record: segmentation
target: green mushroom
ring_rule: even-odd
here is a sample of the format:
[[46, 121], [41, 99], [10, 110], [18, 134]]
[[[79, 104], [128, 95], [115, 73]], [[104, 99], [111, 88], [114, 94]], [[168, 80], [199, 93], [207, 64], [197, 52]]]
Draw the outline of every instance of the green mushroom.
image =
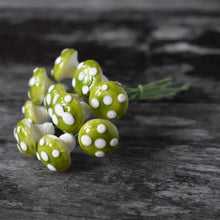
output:
[[79, 132], [78, 139], [80, 146], [83, 150], [86, 153], [92, 156], [101, 157], [105, 156], [107, 154], [111, 153], [117, 148], [119, 140], [119, 133], [117, 128], [114, 124], [107, 120], [103, 119], [92, 119], [84, 124], [80, 130]]
[[17, 142], [17, 146], [20, 152], [29, 157], [34, 157], [36, 153], [36, 149], [37, 143], [41, 137], [45, 135], [46, 134], [53, 134], [55, 131], [52, 123], [47, 122], [43, 124], [34, 124], [27, 119], [22, 119], [22, 120], [18, 122], [18, 123], [14, 129], [14, 136]]
[[34, 104], [32, 101], [28, 100], [28, 102], [27, 100], [22, 108], [22, 112], [25, 116], [25, 118], [30, 120], [35, 124], [39, 124], [50, 120], [50, 118], [46, 108], [43, 106], [39, 106]]
[[95, 85], [92, 89], [90, 93], [89, 102], [91, 109], [95, 115], [99, 118], [107, 119], [109, 120], [113, 120], [117, 119], [121, 117], [126, 113], [128, 106], [128, 98], [127, 94], [120, 84], [116, 83], [118, 82], [109, 81], [104, 81], [106, 82], [101, 82]]
[[90, 109], [88, 105], [84, 102], [80, 102], [79, 98], [75, 95], [70, 93], [64, 93], [59, 96], [59, 97], [56, 103], [52, 108], [52, 115], [51, 117], [54, 124], [61, 130], [68, 133], [77, 133], [83, 124], [85, 119], [89, 117], [90, 113]]
[[71, 163], [70, 153], [71, 153], [74, 148], [76, 144], [76, 142], [75, 137], [71, 134], [65, 133], [58, 138], [57, 136], [53, 135], [46, 135], [41, 138], [37, 146], [37, 154], [36, 152], [37, 157], [49, 170], [61, 172], [66, 170], [70, 167]]
[[66, 90], [64, 85], [60, 84], [53, 84], [55, 85], [51, 85], [48, 89], [48, 91], [44, 99], [44, 105], [46, 108], [50, 117], [52, 117], [53, 113], [53, 107], [57, 102], [58, 99], [60, 95], [66, 93]]
[[54, 82], [48, 78], [45, 68], [36, 68], [33, 70], [33, 74], [31, 78], [30, 79], [28, 84], [30, 88], [28, 92], [28, 96], [36, 106], [41, 104], [50, 85], [54, 84]]
[[103, 77], [103, 75], [102, 70], [100, 66], [96, 61], [92, 60], [87, 60], [83, 62], [82, 62], [78, 65], [76, 70], [72, 81], [72, 85], [74, 89], [77, 93], [78, 94], [83, 97], [88, 97], [91, 89], [93, 86], [102, 81]]
[[64, 49], [61, 53], [59, 57], [57, 57], [55, 61], [53, 70], [51, 71], [51, 75], [53, 76], [56, 81], [61, 81], [62, 79], [69, 78], [73, 78], [74, 73], [78, 65], [78, 52], [74, 49]]

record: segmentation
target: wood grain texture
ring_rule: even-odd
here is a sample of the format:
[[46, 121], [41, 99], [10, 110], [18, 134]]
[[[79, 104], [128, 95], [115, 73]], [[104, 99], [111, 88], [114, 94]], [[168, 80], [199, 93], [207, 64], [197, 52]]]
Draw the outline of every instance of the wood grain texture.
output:
[[[142, 11], [129, 11], [89, 12], [64, 9], [52, 10], [0, 9], [0, 111], [1, 115], [0, 136], [0, 219], [139, 219], [218, 219], [220, 212], [220, 108], [219, 96], [220, 92], [219, 74], [220, 68], [220, 15], [214, 11], [206, 10], [182, 10], [178, 12], [170, 10]], [[79, 148], [71, 155], [72, 163], [70, 170], [63, 173], [53, 173], [48, 170], [36, 159], [27, 158], [18, 152], [13, 134], [13, 129], [17, 122], [22, 119], [21, 107], [27, 99], [28, 81], [32, 74], [32, 70], [37, 66], [44, 66], [49, 72], [53, 66], [53, 62], [63, 48], [74, 47], [79, 51], [79, 60], [94, 59], [99, 62], [108, 77], [132, 87], [169, 76], [173, 77], [175, 86], [191, 82], [191, 89], [178, 95], [173, 99], [156, 102], [145, 101], [137, 102], [130, 102], [127, 114], [121, 119], [115, 122], [120, 132], [120, 143], [118, 148], [113, 154], [103, 158], [95, 158], [85, 155]]]

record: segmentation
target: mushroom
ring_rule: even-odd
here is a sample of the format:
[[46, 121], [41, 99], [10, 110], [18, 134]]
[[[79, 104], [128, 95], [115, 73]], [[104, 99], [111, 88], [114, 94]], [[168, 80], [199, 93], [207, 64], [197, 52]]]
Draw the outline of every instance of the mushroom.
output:
[[117, 119], [121, 117], [126, 113], [128, 105], [128, 97], [126, 92], [125, 91], [119, 83], [111, 81], [105, 81], [97, 84], [92, 88], [90, 93], [89, 102], [91, 109], [96, 116], [100, 118], [111, 120], [113, 120]]
[[74, 89], [80, 96], [84, 97], [88, 97], [91, 89], [93, 86], [99, 82], [101, 82], [103, 77], [102, 70], [100, 66], [96, 61], [92, 60], [87, 60], [83, 62], [82, 62], [78, 65], [76, 70], [72, 81], [72, 85]]
[[52, 134], [55, 132], [54, 129], [53, 124], [48, 122], [41, 124], [34, 124], [27, 119], [22, 119], [17, 125], [14, 129], [14, 135], [16, 139], [17, 143], [17, 146], [20, 152], [27, 156], [32, 157], [34, 157], [36, 153], [36, 149], [37, 143], [40, 138], [46, 134]]
[[92, 156], [101, 157], [102, 157], [112, 152], [117, 148], [119, 139], [119, 133], [117, 128], [114, 124], [107, 120], [103, 119], [92, 119], [84, 124], [81, 128], [78, 135], [78, 139], [80, 146], [83, 150], [86, 153]]
[[28, 92], [28, 96], [32, 101], [35, 105], [40, 105], [42, 102], [47, 91], [49, 87], [49, 86], [53, 84], [53, 81], [48, 78], [46, 71], [44, 68], [36, 68], [33, 70], [33, 74], [31, 78], [30, 79], [28, 84], [30, 88]]
[[44, 99], [44, 105], [46, 108], [48, 112], [50, 117], [52, 117], [53, 113], [52, 107], [55, 105], [58, 99], [61, 94], [66, 93], [66, 90], [64, 85], [58, 84], [53, 84], [55, 85], [51, 85], [48, 89], [48, 91]]
[[88, 105], [84, 102], [80, 102], [79, 98], [77, 96], [70, 93], [64, 93], [59, 96], [59, 97], [56, 103], [52, 108], [52, 112], [53, 112], [52, 116], [52, 120], [55, 125], [60, 129], [65, 132], [70, 133], [77, 133], [83, 124], [85, 119], [89, 117], [90, 113], [90, 110]]
[[27, 100], [22, 108], [22, 111], [25, 116], [25, 118], [30, 120], [35, 124], [40, 124], [42, 123], [50, 120], [50, 118], [46, 108], [44, 106], [40, 106], [33, 104], [33, 102], [29, 100], [28, 101]]
[[51, 75], [53, 76], [56, 81], [61, 81], [62, 79], [69, 78], [73, 78], [73, 76], [78, 64], [78, 52], [74, 49], [64, 49], [61, 53], [59, 57], [57, 57], [55, 61], [53, 70], [51, 71]]
[[71, 134], [65, 133], [58, 138], [57, 136], [53, 135], [46, 135], [41, 138], [37, 146], [37, 156], [38, 158], [49, 170], [61, 172], [66, 170], [70, 167], [71, 163], [70, 153], [71, 153], [75, 146], [76, 142], [75, 137]]

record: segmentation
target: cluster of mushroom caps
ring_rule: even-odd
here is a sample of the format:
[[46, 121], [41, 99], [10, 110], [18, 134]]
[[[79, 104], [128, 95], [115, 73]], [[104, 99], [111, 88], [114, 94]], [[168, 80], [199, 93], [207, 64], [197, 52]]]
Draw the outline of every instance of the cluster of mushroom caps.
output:
[[[67, 170], [71, 164], [71, 159], [70, 154], [73, 150], [76, 144], [76, 137], [78, 134], [78, 142], [83, 151], [92, 156], [101, 157], [112, 152], [118, 147], [119, 135], [117, 127], [111, 121], [119, 118], [126, 113], [128, 105], [128, 97], [125, 91], [118, 82], [109, 81], [103, 74], [101, 67], [95, 60], [88, 60], [78, 63], [78, 54], [76, 50], [72, 49], [64, 49], [55, 61], [53, 69], [51, 73], [53, 80], [48, 77], [45, 68], [34, 68], [32, 76], [29, 81], [29, 87], [28, 96], [30, 100], [26, 101], [22, 109], [25, 118], [20, 121], [14, 129], [14, 135], [17, 141], [17, 146], [20, 152], [29, 157], [36, 157], [46, 166], [52, 171], [57, 171], [59, 172]], [[60, 82], [67, 78], [72, 79], [72, 83], [75, 93], [67, 92], [66, 86]], [[59, 137], [55, 135], [56, 131], [53, 125], [64, 133]], [[97, 118], [89, 120], [89, 118], [91, 111]], [[88, 100], [88, 105], [84, 100]]]

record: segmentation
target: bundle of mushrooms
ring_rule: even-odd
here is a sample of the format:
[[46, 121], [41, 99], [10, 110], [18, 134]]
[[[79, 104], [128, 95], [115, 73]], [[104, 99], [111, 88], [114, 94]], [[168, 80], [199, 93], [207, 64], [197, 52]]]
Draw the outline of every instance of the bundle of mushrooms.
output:
[[[70, 155], [76, 144], [76, 138], [78, 135], [78, 142], [83, 151], [92, 156], [101, 157], [112, 152], [117, 148], [119, 140], [119, 133], [117, 127], [110, 121], [118, 119], [126, 113], [129, 99], [125, 90], [118, 82], [109, 81], [103, 74], [102, 70], [99, 64], [93, 60], [89, 60], [79, 63], [77, 50], [71, 49], [64, 49], [55, 61], [51, 74], [54, 80], [49, 79], [44, 68], [34, 68], [33, 74], [28, 83], [29, 87], [28, 96], [30, 100], [26, 101], [22, 109], [25, 118], [20, 121], [14, 129], [14, 135], [16, 139], [18, 148], [21, 153], [29, 157], [37, 157], [49, 170], [61, 172], [67, 170], [71, 164], [71, 159]], [[71, 78], [75, 94], [68, 92], [66, 86], [59, 82], [67, 78]], [[58, 137], [54, 134], [57, 128], [64, 133]], [[98, 118], [88, 120], [91, 112]], [[87, 104], [84, 100], [89, 100]]]

